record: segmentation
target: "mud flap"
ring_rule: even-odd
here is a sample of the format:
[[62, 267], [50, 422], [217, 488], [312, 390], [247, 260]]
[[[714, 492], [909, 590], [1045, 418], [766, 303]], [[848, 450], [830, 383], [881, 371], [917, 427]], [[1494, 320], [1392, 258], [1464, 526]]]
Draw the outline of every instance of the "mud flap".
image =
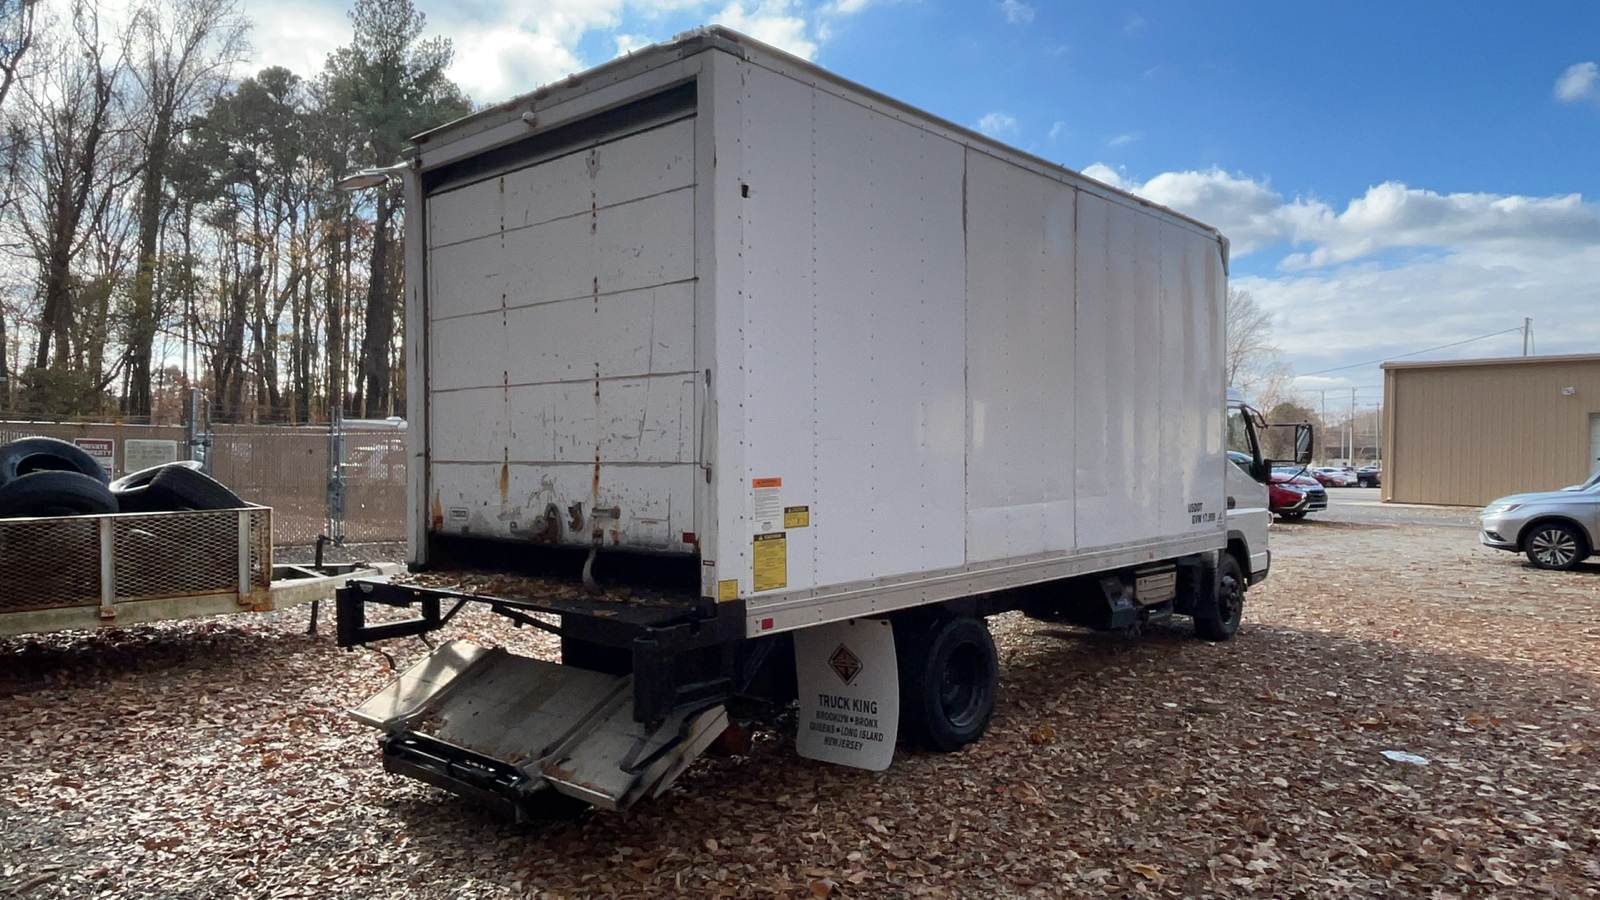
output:
[[649, 727], [632, 720], [633, 676], [616, 676], [518, 656], [455, 639], [444, 644], [350, 713], [358, 721], [386, 732], [386, 766], [471, 798], [484, 799], [487, 791], [516, 808], [538, 792], [551, 789], [603, 808], [624, 809], [647, 794], [660, 795], [727, 726], [727, 715], [720, 704], [677, 712]]
[[797, 752], [803, 757], [876, 771], [886, 770], [892, 761], [899, 719], [899, 680], [892, 622], [885, 619], [857, 619], [809, 627], [793, 633], [800, 712], [796, 742]]

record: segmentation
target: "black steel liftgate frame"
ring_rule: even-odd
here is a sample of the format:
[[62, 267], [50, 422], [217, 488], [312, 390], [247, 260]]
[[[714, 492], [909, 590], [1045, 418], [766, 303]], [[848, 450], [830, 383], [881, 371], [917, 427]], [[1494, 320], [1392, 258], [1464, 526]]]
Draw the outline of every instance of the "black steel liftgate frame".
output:
[[[611, 649], [621, 661], [631, 662], [635, 721], [656, 723], [677, 711], [720, 701], [750, 689], [776, 642], [766, 639], [745, 642], [743, 602], [651, 603], [622, 603], [577, 597], [536, 601], [371, 580], [354, 580], [336, 592], [337, 644], [346, 648], [386, 639], [419, 635], [444, 627], [468, 602], [477, 602], [523, 626], [535, 627], [568, 640]], [[365, 618], [367, 603], [419, 610], [412, 618], [368, 625]], [[559, 615], [560, 625], [554, 625], [533, 614]]]

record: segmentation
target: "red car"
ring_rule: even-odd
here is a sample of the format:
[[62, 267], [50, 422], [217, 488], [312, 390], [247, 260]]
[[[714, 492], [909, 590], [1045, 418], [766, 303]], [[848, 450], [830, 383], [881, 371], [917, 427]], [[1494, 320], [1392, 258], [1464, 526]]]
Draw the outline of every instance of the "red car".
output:
[[1311, 512], [1325, 509], [1327, 505], [1327, 493], [1323, 486], [1302, 467], [1280, 467], [1273, 469], [1269, 486], [1269, 507], [1272, 513], [1285, 520], [1299, 520]]

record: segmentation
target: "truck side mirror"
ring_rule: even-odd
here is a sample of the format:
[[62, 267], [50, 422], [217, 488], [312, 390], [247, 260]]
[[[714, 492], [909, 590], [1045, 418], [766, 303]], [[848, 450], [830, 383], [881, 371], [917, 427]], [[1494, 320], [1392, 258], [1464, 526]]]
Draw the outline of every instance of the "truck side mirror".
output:
[[1313, 452], [1313, 439], [1312, 426], [1308, 424], [1298, 424], [1294, 426], [1296, 431], [1295, 436], [1295, 463], [1302, 466], [1307, 464], [1312, 460]]
[[[1267, 459], [1268, 465], [1284, 465], [1305, 466], [1312, 460], [1314, 443], [1313, 430], [1310, 424], [1286, 424], [1270, 424], [1265, 426], [1263, 454]], [[1290, 448], [1290, 436], [1281, 430], [1293, 429], [1292, 446], [1292, 456], [1283, 453]]]

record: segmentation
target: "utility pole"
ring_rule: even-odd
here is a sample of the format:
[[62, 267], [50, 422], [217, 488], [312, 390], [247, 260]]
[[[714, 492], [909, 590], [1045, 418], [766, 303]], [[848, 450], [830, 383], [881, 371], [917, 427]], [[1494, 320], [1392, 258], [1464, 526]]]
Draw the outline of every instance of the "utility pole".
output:
[[1356, 388], [1352, 386], [1351, 393], [1350, 438], [1350, 449], [1346, 459], [1346, 466], [1353, 466], [1355, 457], [1357, 450], [1356, 444], [1357, 440], [1356, 417]]
[[[1321, 400], [1321, 419], [1324, 430], [1328, 422], [1326, 410], [1326, 389], [1320, 390]], [[1319, 462], [1326, 464], [1325, 453], [1325, 438], [1318, 444], [1316, 456]]]
[[1523, 332], [1523, 357], [1529, 356], [1530, 341], [1531, 337], [1531, 317], [1525, 317]]

